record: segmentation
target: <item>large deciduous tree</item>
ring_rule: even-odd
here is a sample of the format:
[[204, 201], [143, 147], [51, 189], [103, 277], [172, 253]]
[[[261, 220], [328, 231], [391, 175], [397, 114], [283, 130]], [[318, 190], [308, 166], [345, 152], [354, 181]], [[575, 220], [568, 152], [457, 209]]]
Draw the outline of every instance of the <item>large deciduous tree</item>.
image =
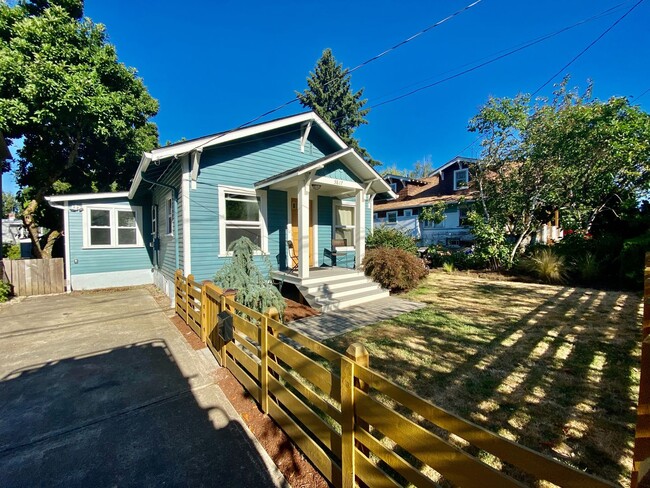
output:
[[[104, 26], [83, 17], [83, 0], [23, 0], [12, 6], [0, 0], [0, 132], [10, 139], [23, 139], [22, 149], [18, 151], [17, 179], [26, 201], [22, 215], [33, 242], [35, 257], [49, 257], [52, 244], [59, 234], [59, 215], [43, 205], [45, 195], [70, 191], [77, 192], [113, 191], [126, 188], [138, 163], [141, 153], [156, 146], [158, 138], [157, 127], [148, 120], [157, 113], [158, 103], [150, 95], [135, 70], [119, 62], [114, 47], [107, 43]], [[51, 229], [42, 246], [38, 236], [39, 225]]]
[[472, 168], [476, 188], [479, 194], [479, 210], [484, 224], [492, 228], [504, 229], [512, 238], [513, 244], [508, 262], [512, 263], [527, 238], [549, 219], [549, 211], [560, 210], [564, 226], [589, 232], [596, 218], [604, 211], [615, 211], [616, 203], [629, 199], [635, 199], [648, 190], [650, 178], [650, 116], [619, 96], [603, 101], [591, 97], [591, 87], [584, 93], [567, 89], [568, 78], [562, 82], [551, 100], [541, 100], [531, 106], [530, 98], [524, 94], [513, 98], [490, 99], [470, 122], [469, 129], [483, 136], [482, 158]]
[[369, 108], [363, 108], [368, 101], [362, 98], [364, 89], [354, 92], [351, 87], [350, 75], [334, 57], [330, 48], [324, 50], [322, 55], [307, 79], [307, 88], [303, 93], [297, 92], [296, 94], [301, 104], [315, 111], [349, 146], [353, 148], [370, 164], [376, 165], [381, 164], [372, 159], [366, 150], [359, 145], [359, 141], [353, 136], [356, 129], [360, 126], [368, 123], [365, 117], [369, 112]]

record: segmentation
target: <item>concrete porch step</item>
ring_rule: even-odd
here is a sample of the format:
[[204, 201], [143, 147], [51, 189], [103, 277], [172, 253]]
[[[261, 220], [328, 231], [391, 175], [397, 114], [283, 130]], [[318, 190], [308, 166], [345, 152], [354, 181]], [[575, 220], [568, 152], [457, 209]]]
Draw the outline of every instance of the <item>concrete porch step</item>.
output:
[[360, 274], [357, 276], [350, 276], [348, 279], [324, 283], [322, 282], [304, 287], [308, 294], [319, 295], [326, 292], [331, 292], [352, 287], [361, 287], [370, 283], [375, 284], [364, 275]]
[[307, 299], [312, 298], [317, 301], [323, 299], [332, 299], [337, 300], [352, 295], [363, 293], [370, 293], [381, 289], [377, 283], [364, 279], [362, 280], [356, 280], [352, 283], [348, 282], [334, 286], [325, 285], [321, 286], [316, 290], [308, 290], [305, 296]]

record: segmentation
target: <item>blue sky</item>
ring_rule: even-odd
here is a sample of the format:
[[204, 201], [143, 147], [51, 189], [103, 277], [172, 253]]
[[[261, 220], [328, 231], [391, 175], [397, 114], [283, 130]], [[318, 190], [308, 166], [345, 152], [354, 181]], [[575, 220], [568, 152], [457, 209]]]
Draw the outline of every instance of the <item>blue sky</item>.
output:
[[[122, 62], [137, 69], [152, 95], [160, 101], [160, 111], [155, 120], [159, 128], [161, 142], [190, 138], [233, 128], [293, 98], [295, 90], [304, 90], [307, 75], [327, 46], [345, 67], [355, 66], [470, 3], [470, 0], [430, 1], [387, 0], [310, 2], [300, 1], [204, 1], [86, 0], [86, 15], [105, 26]], [[478, 5], [352, 74], [353, 89], [364, 88], [370, 106], [461, 70], [466, 65], [593, 16], [622, 3], [616, 11], [473, 72], [395, 102], [372, 109], [367, 124], [355, 133], [373, 157], [387, 164], [406, 169], [429, 155], [436, 167], [457, 155], [476, 138], [466, 130], [467, 123], [489, 96], [513, 96], [520, 92], [533, 92], [629, 9], [637, 1], [608, 0], [585, 0], [532, 2], [512, 0], [482, 0]], [[650, 1], [645, 1], [569, 68], [573, 85], [585, 87], [588, 78], [594, 81], [594, 94], [603, 100], [615, 95], [637, 97], [650, 88], [650, 36], [646, 35], [650, 19]], [[297, 102], [267, 119], [302, 111]], [[643, 109], [650, 112], [650, 92], [638, 100]], [[461, 153], [466, 156], [477, 156], [477, 145]], [[539, 95], [548, 95], [553, 91], [550, 83]]]

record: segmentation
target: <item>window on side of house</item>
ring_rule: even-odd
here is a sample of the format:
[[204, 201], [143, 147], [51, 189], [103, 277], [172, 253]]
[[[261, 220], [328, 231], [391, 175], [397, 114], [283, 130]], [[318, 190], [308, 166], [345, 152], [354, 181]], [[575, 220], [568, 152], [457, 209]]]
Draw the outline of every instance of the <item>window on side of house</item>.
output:
[[263, 248], [262, 241], [262, 219], [260, 209], [260, 199], [254, 194], [232, 191], [224, 191], [225, 218], [223, 224], [225, 228], [225, 249], [226, 251], [233, 242], [242, 237], [247, 237], [258, 247]]
[[470, 225], [468, 219], [468, 209], [466, 208], [462, 208], [462, 206], [459, 210], [459, 226], [462, 227], [466, 227]]
[[166, 198], [165, 203], [165, 209], [166, 223], [165, 234], [171, 236], [174, 232], [174, 221], [173, 206], [172, 197], [171, 195]]
[[386, 213], [387, 221], [387, 223], [395, 223], [397, 222], [397, 218], [398, 212], [396, 211], [390, 211]]
[[397, 192], [397, 183], [390, 183], [390, 187], [393, 192]]
[[411, 217], [413, 215], [412, 210], [413, 209], [405, 209], [404, 212], [404, 217]]
[[355, 233], [354, 235], [355, 228], [354, 221], [355, 209], [353, 206], [345, 205], [335, 205], [335, 220], [334, 239], [346, 239], [346, 246], [353, 246], [355, 241], [354, 242]]
[[84, 212], [85, 227], [84, 236], [84, 247], [99, 247], [103, 248], [120, 247], [139, 247], [143, 245], [139, 230], [141, 225], [140, 216], [140, 207], [127, 208], [91, 207], [85, 207]]
[[469, 180], [469, 172], [467, 168], [454, 171], [454, 190], [464, 189], [467, 188]]
[[158, 206], [154, 204], [151, 208], [151, 234], [155, 236], [158, 234]]

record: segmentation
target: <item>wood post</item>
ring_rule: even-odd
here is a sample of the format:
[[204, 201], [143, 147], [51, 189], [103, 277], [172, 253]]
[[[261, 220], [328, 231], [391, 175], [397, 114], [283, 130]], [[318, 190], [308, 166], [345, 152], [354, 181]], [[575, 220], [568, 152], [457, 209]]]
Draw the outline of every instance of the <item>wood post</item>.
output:
[[260, 346], [260, 355], [261, 363], [260, 374], [261, 396], [261, 408], [264, 414], [268, 414], [268, 317], [264, 314], [261, 319], [260, 328], [260, 336], [259, 340]]
[[207, 340], [208, 318], [208, 309], [211, 305], [207, 298], [207, 290], [206, 286], [207, 282], [204, 281], [201, 288], [201, 341], [206, 344]]
[[[355, 425], [368, 430], [368, 424], [356, 418], [355, 403], [355, 388], [365, 392], [369, 392], [369, 386], [357, 378], [355, 374], [355, 366], [369, 367], [369, 353], [363, 344], [357, 342], [350, 345], [347, 349], [345, 355], [341, 360], [341, 404], [342, 418], [341, 422], [342, 432], [342, 444], [341, 461], [343, 481], [342, 479], [342, 487], [355, 487], [355, 447], [368, 456], [368, 448], [355, 441], [354, 433]], [[362, 488], [365, 484], [358, 482]]]
[[[186, 313], [185, 321], [189, 326], [190, 320], [189, 322], [190, 315], [189, 311], [191, 306], [193, 308], [194, 304], [189, 292], [191, 287], [190, 282], [194, 280], [194, 275], [191, 274], [187, 276], [185, 284], [186, 285], [185, 289]], [[189, 303], [191, 299], [192, 303]]]

